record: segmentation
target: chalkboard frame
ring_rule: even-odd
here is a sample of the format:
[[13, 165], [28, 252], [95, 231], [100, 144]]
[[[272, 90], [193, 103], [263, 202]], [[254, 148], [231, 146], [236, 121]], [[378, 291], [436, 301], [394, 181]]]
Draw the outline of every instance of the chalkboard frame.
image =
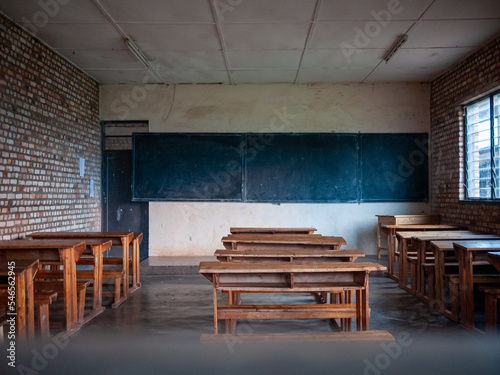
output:
[[[370, 195], [363, 183], [369, 174], [367, 170], [363, 170], [363, 152], [367, 152], [362, 146], [364, 137], [399, 137], [406, 140], [417, 138], [428, 142], [428, 133], [423, 133], [133, 133], [133, 139], [132, 182], [131, 186], [132, 192], [132, 201], [144, 202], [151, 201], [214, 202], [270, 203], [274, 204], [289, 203], [352, 203], [375, 202], [427, 202], [429, 185], [428, 166], [429, 160], [427, 151], [424, 167], [418, 170], [424, 180], [425, 189], [414, 196], [407, 197], [403, 195], [388, 197], [379, 197]], [[241, 181], [239, 181], [241, 189], [239, 196], [208, 198], [201, 197], [179, 196], [172, 197], [166, 196], [142, 196], [137, 194], [138, 184], [136, 170], [137, 153], [136, 142], [141, 136], [154, 137], [169, 137], [173, 136], [194, 137], [207, 137], [207, 139], [226, 136], [241, 139], [241, 143], [239, 147], [241, 166]], [[346, 199], [328, 195], [327, 199], [310, 199], [310, 196], [305, 199], [299, 196], [295, 198], [290, 196], [280, 197], [254, 197], [249, 189], [255, 181], [251, 180], [248, 171], [249, 153], [251, 148], [255, 148], [256, 141], [263, 147], [272, 154], [272, 144], [267, 144], [278, 137], [289, 137], [309, 139], [316, 137], [331, 139], [342, 137], [355, 138], [357, 160], [351, 160], [350, 169], [356, 164], [355, 171], [356, 181], [352, 188], [354, 195]], [[422, 148], [419, 144], [418, 152], [422, 152]], [[391, 146], [385, 144], [384, 147]]]

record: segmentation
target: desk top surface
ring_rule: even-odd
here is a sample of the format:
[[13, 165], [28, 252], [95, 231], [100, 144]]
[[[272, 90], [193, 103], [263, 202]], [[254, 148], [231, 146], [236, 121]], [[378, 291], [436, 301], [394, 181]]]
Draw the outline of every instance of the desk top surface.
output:
[[0, 250], [7, 250], [11, 249], [22, 250], [59, 249], [70, 248], [85, 247], [85, 242], [77, 239], [72, 240], [70, 239], [22, 239], [18, 240], [0, 240]]
[[393, 229], [399, 229], [412, 231], [413, 230], [417, 231], [422, 230], [458, 230], [464, 228], [463, 226], [450, 225], [438, 224], [386, 224], [381, 226], [382, 228]]
[[279, 257], [287, 258], [291, 257], [300, 258], [305, 257], [309, 258], [318, 257], [318, 258], [325, 257], [364, 257], [365, 254], [357, 250], [275, 250], [271, 249], [267, 250], [232, 250], [220, 249], [215, 251], [215, 256], [247, 257], [272, 257], [281, 258]]
[[454, 241], [454, 247], [464, 249], [468, 251], [489, 251], [487, 250], [496, 251], [500, 251], [500, 237], [499, 240], [495, 240], [461, 241]]
[[214, 262], [201, 262], [199, 266], [199, 273], [276, 273], [299, 272], [343, 272], [364, 271], [368, 272], [373, 271], [385, 271], [386, 267], [377, 263], [365, 262], [348, 262], [326, 263], [305, 264], [283, 263], [277, 263], [273, 262], [265, 263], [254, 263]]
[[290, 234], [296, 233], [303, 234], [312, 233], [318, 230], [315, 228], [305, 228], [307, 227], [301, 228], [297, 227], [295, 228], [289, 227], [291, 228], [274, 228], [252, 227], [231, 227], [229, 231], [233, 234], [248, 233], [273, 234], [280, 233], [292, 233]]
[[494, 235], [475, 232], [470, 231], [466, 230], [447, 230], [443, 231], [401, 231], [396, 233], [397, 237], [404, 239], [411, 239], [411, 238], [423, 240], [439, 240], [454, 239], [458, 240], [472, 238], [470, 239], [479, 238], [493, 238], [498, 237]]
[[323, 236], [315, 234], [306, 235], [298, 234], [275, 234], [271, 235], [267, 234], [234, 234], [226, 236], [221, 239], [222, 242], [235, 242], [280, 244], [278, 243], [291, 244], [312, 244], [316, 245], [341, 244], [346, 244], [345, 239], [341, 237], [329, 236]]
[[44, 238], [107, 238], [126, 237], [130, 236], [133, 239], [134, 233], [132, 232], [38, 232], [27, 235], [31, 237]]
[[[33, 259], [27, 259], [11, 260], [14, 262], [15, 266], [15, 273], [17, 274], [31, 267], [35, 267], [39, 263], [39, 259], [35, 259], [31, 258]], [[0, 276], [8, 276], [10, 270], [8, 264], [9, 261], [5, 260], [4, 261], [0, 261]]]

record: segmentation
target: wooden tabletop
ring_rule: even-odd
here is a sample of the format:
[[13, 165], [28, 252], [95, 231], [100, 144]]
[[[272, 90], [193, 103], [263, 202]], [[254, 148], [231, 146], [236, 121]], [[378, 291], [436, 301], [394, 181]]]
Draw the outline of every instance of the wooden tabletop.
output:
[[400, 238], [405, 239], [413, 238], [424, 239], [432, 239], [436, 240], [443, 239], [457, 239], [463, 238], [469, 236], [477, 236], [477, 238], [491, 238], [496, 237], [493, 235], [469, 231], [467, 230], [456, 230], [458, 231], [450, 230], [444, 231], [400, 231], [395, 234]]
[[272, 236], [257, 234], [236, 234], [232, 235], [226, 236], [221, 239], [222, 242], [236, 242], [257, 243], [288, 244], [290, 243], [299, 244], [324, 245], [333, 244], [345, 245], [347, 243], [343, 237], [312, 235], [288, 234], [277, 234]]
[[392, 229], [409, 230], [459, 230], [465, 228], [462, 226], [451, 225], [435, 224], [383, 224], [382, 228]]
[[134, 236], [134, 232], [37, 232], [27, 235], [27, 236], [39, 239], [56, 239], [60, 238], [69, 239], [116, 239], [128, 238], [127, 239], [129, 245], [132, 241]]
[[293, 228], [279, 228], [245, 227], [230, 227], [230, 233], [235, 234], [245, 233], [270, 234], [276, 234], [280, 233], [285, 234], [311, 234], [318, 230], [315, 228], [299, 228], [301, 227]]
[[215, 256], [247, 257], [260, 257], [291, 258], [289, 257], [298, 258], [305, 257], [310, 258], [319, 257], [317, 258], [328, 257], [344, 257], [348, 256], [363, 257], [366, 255], [358, 250], [271, 250], [232, 250], [220, 249], [215, 251]]
[[482, 240], [460, 241], [454, 241], [454, 246], [465, 249], [468, 251], [500, 251], [500, 236], [498, 240]]
[[487, 255], [488, 260], [499, 272], [500, 270], [500, 251], [495, 251], [493, 252], [488, 252]]
[[16, 273], [22, 270], [26, 269], [30, 267], [33, 267], [39, 263], [38, 259], [34, 259], [33, 258], [29, 259], [25, 259], [13, 260], [7, 261], [9, 260], [4, 260], [0, 261], [0, 276], [8, 276], [9, 274], [10, 268], [9, 270], [8, 262], [14, 262], [15, 266], [15, 271]]
[[276, 263], [272, 262], [266, 263], [245, 263], [223, 262], [201, 262], [199, 266], [199, 273], [271, 273], [300, 272], [329, 272], [374, 271], [385, 271], [386, 267], [377, 263], [365, 262], [349, 262], [327, 263], [304, 264], [282, 263]]

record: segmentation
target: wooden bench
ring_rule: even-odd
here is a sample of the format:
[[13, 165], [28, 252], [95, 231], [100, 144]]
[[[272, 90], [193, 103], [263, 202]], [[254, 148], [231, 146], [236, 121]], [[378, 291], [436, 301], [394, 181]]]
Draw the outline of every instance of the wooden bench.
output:
[[394, 336], [387, 331], [383, 330], [377, 330], [375, 331], [363, 331], [341, 332], [300, 333], [284, 333], [262, 334], [238, 334], [231, 336], [226, 335], [206, 334], [199, 335], [201, 343], [222, 343], [227, 344], [228, 340], [233, 340], [237, 338], [238, 342], [322, 342], [395, 342]]
[[[34, 285], [35, 295], [40, 292], [49, 292], [53, 291], [64, 292], [64, 281], [48, 281], [43, 278], [43, 272], [41, 275], [37, 274]], [[80, 324], [84, 324], [84, 315], [85, 307], [86, 289], [90, 284], [90, 280], [84, 281], [81, 280], [76, 282], [77, 296], [77, 310], [78, 314], [77, 316], [77, 320]]]
[[222, 238], [221, 240], [225, 248], [229, 250], [258, 250], [262, 249], [283, 250], [302, 250], [306, 249], [313, 250], [339, 250], [341, 246], [347, 243], [342, 237], [324, 236], [313, 234], [307, 235], [285, 234], [232, 234]]
[[[384, 271], [386, 267], [373, 263], [342, 262], [305, 264], [283, 263], [208, 262], [201, 262], [198, 271], [213, 283], [214, 322], [214, 333], [218, 334], [218, 326], [219, 312], [226, 320], [226, 327], [231, 334], [235, 328], [235, 320], [239, 317], [250, 319], [261, 317], [267, 319], [294, 318], [303, 317], [308, 318], [320, 316], [331, 318], [356, 318], [357, 330], [368, 330], [369, 311], [368, 304], [368, 274], [372, 271]], [[253, 305], [249, 306], [234, 304], [233, 293], [337, 293], [346, 291], [352, 291], [356, 293], [356, 301], [354, 311], [352, 304], [298, 305], [296, 307], [284, 305]], [[229, 292], [228, 305], [222, 306], [217, 306], [217, 291]]]
[[37, 313], [37, 324], [41, 337], [46, 338], [50, 338], [50, 328], [49, 309], [49, 305], [57, 299], [58, 292], [54, 291], [36, 291], [34, 298], [34, 302]]
[[[113, 293], [103, 293], [102, 295], [106, 297], [113, 297], [113, 302], [112, 307], [117, 308], [120, 304], [124, 302], [125, 300], [121, 298], [121, 291], [122, 279], [124, 275], [124, 271], [122, 269], [118, 269], [114, 270], [102, 270], [102, 280], [113, 280], [112, 284], [103, 283], [102, 286], [111, 286], [115, 289]], [[43, 270], [38, 272], [37, 277], [39, 279], [61, 279], [62, 275], [62, 270], [55, 270], [45, 271]], [[94, 274], [93, 270], [76, 270], [76, 276], [77, 280], [87, 280], [94, 285]], [[82, 261], [79, 265], [88, 263], [86, 261]]]

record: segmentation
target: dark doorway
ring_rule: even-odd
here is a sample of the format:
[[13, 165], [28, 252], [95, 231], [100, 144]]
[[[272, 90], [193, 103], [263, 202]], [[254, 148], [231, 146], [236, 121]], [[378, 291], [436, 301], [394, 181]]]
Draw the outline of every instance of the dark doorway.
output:
[[[112, 123], [108, 122], [103, 124], [103, 141], [104, 145], [102, 173], [102, 231], [112, 231], [143, 232], [143, 240], [140, 246], [140, 261], [148, 258], [148, 241], [149, 235], [148, 231], [149, 221], [147, 202], [132, 202], [131, 195], [132, 167], [131, 132], [138, 129], [137, 123]], [[107, 256], [120, 256], [122, 250], [113, 248], [109, 250]], [[148, 131], [143, 126], [139, 126], [139, 130]]]

